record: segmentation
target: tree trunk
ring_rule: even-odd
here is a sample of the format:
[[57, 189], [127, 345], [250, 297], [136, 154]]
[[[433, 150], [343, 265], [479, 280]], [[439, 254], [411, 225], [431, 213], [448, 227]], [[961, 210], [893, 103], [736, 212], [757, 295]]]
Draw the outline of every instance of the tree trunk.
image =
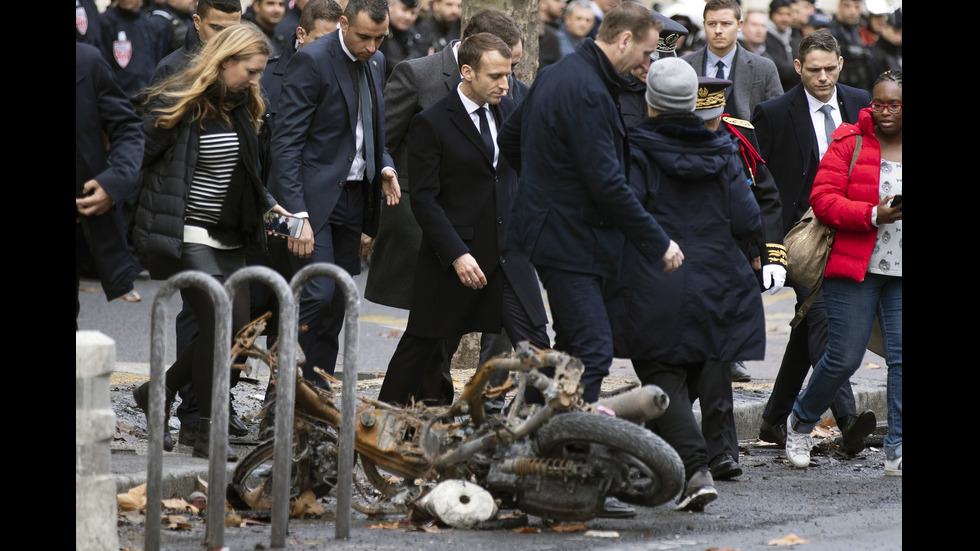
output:
[[517, 78], [526, 84], [531, 85], [538, 69], [539, 53], [537, 0], [464, 0], [462, 6], [462, 26], [464, 30], [471, 15], [482, 9], [490, 7], [499, 9], [512, 17], [522, 29], [524, 36], [523, 55], [515, 71]]

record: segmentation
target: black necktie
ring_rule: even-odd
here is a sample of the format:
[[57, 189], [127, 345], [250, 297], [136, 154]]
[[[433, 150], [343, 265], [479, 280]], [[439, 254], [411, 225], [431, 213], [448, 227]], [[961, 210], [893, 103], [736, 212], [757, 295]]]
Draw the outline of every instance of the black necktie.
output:
[[480, 121], [480, 131], [482, 139], [492, 161], [494, 157], [495, 150], [489, 125], [484, 107], [480, 107], [477, 109]]
[[366, 63], [359, 63], [359, 100], [364, 142], [364, 152], [366, 164], [365, 171], [365, 180], [369, 182], [373, 181], [375, 170], [375, 152], [372, 105], [370, 87], [367, 76]]
[[725, 65], [724, 62], [719, 60], [716, 65], [717, 67], [715, 78], [721, 79], [725, 79], [724, 72]]

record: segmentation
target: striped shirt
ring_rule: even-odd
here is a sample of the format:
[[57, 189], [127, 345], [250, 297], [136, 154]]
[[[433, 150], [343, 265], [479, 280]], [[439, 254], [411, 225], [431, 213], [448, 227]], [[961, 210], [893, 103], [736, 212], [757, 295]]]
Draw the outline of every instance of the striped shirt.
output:
[[239, 146], [237, 134], [233, 132], [213, 132], [201, 134], [199, 154], [188, 196], [185, 219], [195, 225], [211, 226], [219, 221], [222, 208], [232, 176], [239, 157]]

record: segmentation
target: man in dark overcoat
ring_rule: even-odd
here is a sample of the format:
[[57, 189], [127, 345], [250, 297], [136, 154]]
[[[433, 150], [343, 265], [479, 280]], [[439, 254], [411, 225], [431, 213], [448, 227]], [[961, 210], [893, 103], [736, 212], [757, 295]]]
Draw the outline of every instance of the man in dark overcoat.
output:
[[503, 249], [510, 209], [517, 187], [517, 174], [501, 155], [495, 139], [500, 123], [514, 110], [514, 101], [504, 95], [509, 88], [507, 77], [511, 71], [511, 49], [501, 38], [483, 32], [464, 39], [458, 51], [463, 80], [450, 93], [412, 119], [408, 142], [409, 164], [413, 182], [411, 198], [413, 212], [424, 235], [417, 259], [409, 323], [391, 360], [378, 399], [394, 403], [406, 403], [419, 397], [418, 389], [431, 356], [444, 339], [458, 340], [463, 334], [474, 331], [498, 332], [504, 327], [516, 341], [527, 340], [539, 348], [551, 347], [546, 330], [547, 319], [533, 268], [526, 256]]
[[133, 282], [142, 270], [129, 252], [125, 236], [125, 223], [116, 204], [121, 202], [137, 188], [144, 145], [141, 119], [136, 114], [129, 99], [115, 80], [111, 68], [95, 47], [76, 41], [76, 330], [79, 311], [78, 286], [80, 279], [80, 262], [87, 254], [91, 257], [102, 284], [107, 301], [117, 298], [133, 290]]

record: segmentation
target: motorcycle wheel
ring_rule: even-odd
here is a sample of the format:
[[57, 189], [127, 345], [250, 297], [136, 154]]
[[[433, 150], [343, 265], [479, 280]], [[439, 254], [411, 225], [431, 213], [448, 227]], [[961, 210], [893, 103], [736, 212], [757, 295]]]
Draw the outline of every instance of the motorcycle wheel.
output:
[[[227, 497], [229, 501], [236, 509], [267, 510], [271, 509], [271, 500], [274, 446], [274, 439], [268, 439], [256, 447], [237, 463], [228, 486]], [[294, 465], [290, 493], [290, 500], [295, 499], [304, 488], [297, 488], [296, 469], [301, 468], [306, 469], [305, 465]], [[328, 484], [320, 484], [312, 487], [313, 492], [318, 499], [328, 495], [334, 486]]]
[[600, 461], [603, 472], [620, 471], [620, 475], [627, 484], [614, 491], [613, 496], [628, 503], [653, 507], [670, 501], [681, 492], [684, 482], [684, 466], [677, 452], [660, 437], [644, 427], [625, 420], [595, 413], [571, 412], [557, 415], [537, 431], [535, 438], [536, 449], [542, 457], [569, 459], [584, 463]]

